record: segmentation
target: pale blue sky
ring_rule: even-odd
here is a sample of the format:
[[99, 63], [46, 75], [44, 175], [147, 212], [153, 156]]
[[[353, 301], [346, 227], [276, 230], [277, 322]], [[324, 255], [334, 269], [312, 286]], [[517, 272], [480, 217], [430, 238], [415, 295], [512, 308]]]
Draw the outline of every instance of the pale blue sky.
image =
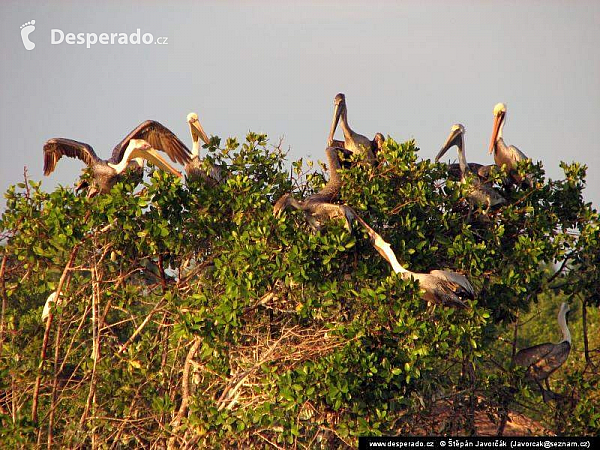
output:
[[[0, 191], [21, 180], [24, 164], [33, 179], [42, 179], [42, 145], [50, 137], [67, 137], [90, 143], [101, 157], [109, 157], [113, 145], [145, 118], [161, 121], [189, 144], [186, 113], [196, 111], [208, 134], [243, 138], [248, 130], [268, 133], [273, 143], [283, 136], [291, 150], [290, 159], [306, 156], [322, 159], [333, 111], [333, 97], [339, 92], [346, 93], [349, 121], [354, 130], [371, 137], [378, 131], [401, 141], [416, 138], [422, 158], [434, 158], [454, 123], [460, 122], [467, 128], [466, 149], [469, 161], [491, 163], [487, 150], [493, 122], [492, 109], [497, 102], [505, 102], [509, 110], [504, 139], [535, 160], [543, 160], [548, 177], [560, 177], [559, 160], [577, 160], [589, 165], [586, 199], [600, 204], [600, 154], [597, 137], [600, 115], [600, 1], [540, 1], [400, 2], [248, 2], [68, 1], [36, 2], [3, 0], [0, 4], [2, 63], [0, 67]], [[89, 49], [79, 45], [50, 45], [50, 31], [53, 27], [68, 32], [145, 32], [168, 37], [168, 45], [96, 45]], [[51, 189], [58, 183], [73, 185], [83, 163], [62, 159], [51, 177], [43, 177], [45, 189]], [[29, 52], [21, 46], [20, 25], [34, 19], [37, 27], [30, 37], [37, 47]]]

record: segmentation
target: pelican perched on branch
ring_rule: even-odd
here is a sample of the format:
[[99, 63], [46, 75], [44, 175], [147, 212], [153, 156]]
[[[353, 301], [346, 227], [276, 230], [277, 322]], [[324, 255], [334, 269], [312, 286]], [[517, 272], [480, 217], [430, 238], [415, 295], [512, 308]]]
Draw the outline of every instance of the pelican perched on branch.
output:
[[347, 113], [347, 108], [345, 100], [345, 95], [339, 92], [334, 99], [334, 114], [328, 139], [328, 146], [340, 146], [341, 141], [337, 141], [333, 139], [338, 123], [340, 123], [344, 134], [344, 143], [343, 148], [352, 153], [359, 155], [370, 164], [374, 164], [376, 160], [375, 156], [382, 146], [384, 141], [384, 137], [381, 133], [377, 133], [372, 141], [366, 137], [353, 131], [348, 124]]
[[390, 261], [390, 254], [395, 259], [389, 245], [373, 230], [366, 224], [350, 206], [331, 203], [338, 198], [342, 184], [341, 178], [338, 172], [340, 164], [337, 147], [327, 147], [326, 152], [329, 168], [330, 178], [323, 188], [303, 201], [296, 200], [289, 193], [284, 195], [275, 203], [273, 212], [276, 217], [280, 216], [282, 212], [290, 206], [304, 212], [306, 220], [315, 231], [323, 230], [327, 222], [338, 219], [344, 220], [345, 226], [348, 231], [352, 231], [352, 223], [355, 219], [366, 229], [376, 249], [383, 255], [386, 260]]
[[185, 170], [187, 177], [191, 180], [201, 179], [213, 186], [217, 184], [224, 179], [225, 175], [220, 167], [212, 166], [209, 175], [202, 160], [199, 156], [201, 144], [200, 139], [206, 144], [210, 143], [208, 137], [200, 123], [197, 114], [193, 112], [188, 114], [187, 120], [192, 138], [193, 146], [192, 145], [191, 159], [185, 166]]
[[314, 230], [321, 230], [327, 221], [338, 219], [344, 220], [347, 231], [352, 231], [352, 224], [355, 220], [365, 229], [373, 246], [391, 266], [395, 273], [399, 273], [404, 278], [418, 280], [425, 300], [433, 303], [462, 308], [466, 308], [467, 304], [462, 300], [465, 298], [474, 299], [474, 289], [467, 279], [462, 275], [455, 272], [444, 270], [434, 270], [429, 273], [417, 273], [409, 271], [400, 265], [390, 245], [357, 214], [350, 206], [330, 203], [338, 197], [341, 187], [341, 179], [337, 171], [340, 166], [336, 148], [330, 146], [326, 149], [330, 170], [330, 179], [324, 188], [304, 201], [295, 200], [290, 194], [286, 194], [277, 201], [274, 207], [274, 215], [278, 217], [287, 208], [291, 206], [304, 212], [306, 219]]
[[[566, 316], [570, 309], [568, 304], [563, 302], [560, 307], [558, 314], [558, 323], [564, 338], [558, 344], [547, 343], [540, 344], [521, 350], [515, 355], [514, 360], [515, 364], [526, 367], [528, 377], [534, 380], [540, 389], [545, 403], [555, 395], [551, 390], [548, 381], [548, 377], [565, 363], [570, 353], [571, 347], [571, 335], [567, 325]], [[540, 383], [544, 381], [547, 389], [544, 389]]]
[[284, 195], [275, 203], [273, 212], [275, 216], [279, 216], [281, 212], [291, 206], [296, 209], [304, 211], [307, 220], [313, 229], [318, 230], [322, 229], [327, 221], [337, 218], [345, 218], [348, 230], [349, 228], [349, 219], [345, 210], [339, 205], [331, 204], [339, 195], [342, 184], [341, 178], [338, 171], [341, 167], [338, 153], [339, 149], [335, 147], [327, 147], [325, 151], [327, 158], [329, 169], [329, 180], [323, 188], [303, 201], [299, 201], [293, 198], [289, 193]]
[[[462, 124], [456, 124], [452, 126], [450, 134], [444, 145], [439, 152], [435, 159], [436, 163], [451, 147], [456, 145], [458, 152], [460, 171], [460, 177], [462, 183], [466, 182], [468, 175], [472, 172], [466, 160], [464, 145], [464, 139], [465, 129]], [[506, 202], [504, 198], [494, 189], [488, 184], [476, 177], [472, 181], [472, 188], [467, 196], [467, 200], [473, 205], [484, 205], [489, 208]]]
[[[525, 180], [517, 172], [517, 165], [520, 161], [524, 161], [530, 159], [514, 145], [508, 146], [506, 145], [503, 138], [503, 130], [506, 120], [506, 105], [502, 103], [495, 104], [493, 113], [495, 118], [490, 142], [489, 153], [494, 155], [495, 164], [501, 167], [505, 165], [510, 176], [516, 183], [520, 183]], [[532, 184], [531, 177], [526, 177], [525, 181], [530, 187]]]
[[[53, 172], [58, 162], [62, 156], [80, 159], [93, 170], [93, 184], [88, 191], [88, 198], [98, 193], [107, 193], [120, 179], [126, 168], [139, 169], [143, 166], [143, 159], [147, 160], [163, 170], [168, 171], [181, 178], [180, 173], [161, 157], [156, 148], [164, 151], [173, 160], [180, 163], [187, 163], [190, 159], [188, 149], [172, 132], [158, 122], [149, 120], [142, 123], [126, 136], [113, 150], [112, 157], [107, 160], [103, 160], [98, 157], [90, 145], [66, 138], [54, 138], [47, 141], [44, 146], [44, 174], [48, 175]], [[85, 187], [88, 183], [82, 183], [78, 188]]]

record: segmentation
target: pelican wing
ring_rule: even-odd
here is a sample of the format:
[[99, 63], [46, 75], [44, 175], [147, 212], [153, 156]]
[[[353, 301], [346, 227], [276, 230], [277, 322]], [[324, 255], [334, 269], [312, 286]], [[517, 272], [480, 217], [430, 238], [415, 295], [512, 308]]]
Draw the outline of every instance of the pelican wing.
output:
[[512, 160], [517, 162], [520, 161], [528, 159], [528, 157], [521, 151], [516, 147], [514, 145], [510, 145], [508, 148], [509, 153]]
[[226, 173], [221, 166], [213, 165], [210, 171], [210, 178], [214, 180], [219, 183], [225, 180], [225, 179], [227, 175]]
[[53, 172], [58, 162], [62, 156], [81, 159], [86, 165], [91, 166], [96, 163], [101, 161], [95, 153], [93, 149], [90, 145], [70, 139], [62, 138], [54, 138], [49, 140], [45, 143], [43, 148], [44, 154], [44, 175], [48, 175]]
[[472, 187], [468, 195], [468, 200], [475, 204], [484, 205], [488, 205], [491, 207], [503, 204], [507, 201], [492, 187], [476, 178], [473, 182]]
[[[441, 304], [445, 306], [461, 308], [465, 309], [469, 306], [461, 300], [459, 292], [462, 289], [457, 285], [443, 277], [430, 273], [421, 273], [405, 272], [401, 275], [405, 278], [413, 278], [419, 281], [419, 286], [423, 294], [423, 299], [428, 302], [435, 304]], [[435, 272], [442, 272], [440, 271], [432, 271]]]
[[556, 344], [550, 343], [544, 343], [520, 350], [515, 356], [514, 359], [515, 364], [526, 367], [528, 367], [534, 364], [550, 354], [553, 351]]
[[345, 149], [345, 142], [343, 141], [333, 139], [332, 142], [331, 147], [335, 147]]
[[457, 296], [461, 297], [465, 297], [470, 299], [474, 299], [475, 292], [473, 287], [466, 277], [458, 273], [446, 270], [432, 270], [430, 274], [447, 282], [449, 287]]
[[532, 365], [532, 370], [537, 378], [543, 379], [547, 377], [561, 366], [567, 359], [570, 352], [571, 346], [568, 341], [564, 341], [554, 345], [552, 350], [542, 359]]
[[[443, 285], [439, 284], [433, 288], [431, 293], [436, 302], [446, 306], [457, 308], [467, 309], [468, 305], [464, 302], [461, 299], [452, 288], [451, 286]], [[424, 297], [427, 299], [430, 297], [426, 294]]]
[[138, 139], [147, 141], [153, 148], [164, 151], [174, 161], [183, 164], [190, 162], [190, 151], [180, 139], [171, 131], [157, 121], [148, 120], [142, 123], [127, 135], [114, 149], [112, 155], [111, 162], [118, 164], [123, 158], [125, 152], [131, 139]]
[[489, 198], [490, 206], [494, 206], [504, 204], [506, 203], [506, 200], [498, 191], [487, 184], [481, 183], [479, 187]]

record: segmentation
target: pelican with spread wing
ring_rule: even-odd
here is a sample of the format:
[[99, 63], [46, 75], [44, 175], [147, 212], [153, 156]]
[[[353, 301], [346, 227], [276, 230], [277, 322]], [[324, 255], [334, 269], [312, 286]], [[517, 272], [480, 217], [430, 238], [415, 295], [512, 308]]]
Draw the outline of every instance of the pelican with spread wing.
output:
[[[158, 122], [149, 120], [142, 123], [126, 136], [114, 149], [110, 159], [104, 160], [98, 157], [92, 147], [88, 144], [65, 138], [53, 138], [47, 141], [44, 146], [44, 176], [52, 173], [62, 156], [80, 159], [92, 170], [93, 182], [89, 188], [87, 196], [91, 197], [99, 193], [108, 193], [113, 186], [120, 180], [125, 169], [141, 169], [145, 159], [163, 170], [168, 171], [176, 176], [181, 177], [180, 173], [169, 164], [160, 154], [157, 149], [164, 151], [172, 161], [184, 164], [190, 161], [190, 153], [186, 146], [168, 129]], [[88, 187], [86, 182], [79, 184], [78, 189]]]

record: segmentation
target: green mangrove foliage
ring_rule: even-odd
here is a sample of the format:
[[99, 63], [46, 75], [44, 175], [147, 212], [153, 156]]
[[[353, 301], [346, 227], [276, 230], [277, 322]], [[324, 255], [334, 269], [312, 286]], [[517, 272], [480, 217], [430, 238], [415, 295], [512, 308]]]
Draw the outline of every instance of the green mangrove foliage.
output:
[[[227, 169], [228, 179], [217, 186], [183, 182], [156, 170], [140, 188], [126, 182], [118, 183], [109, 194], [87, 199], [62, 186], [49, 194], [32, 180], [8, 189], [1, 225], [0, 440], [3, 448], [50, 443], [56, 447], [124, 447], [177, 448], [190, 444], [198, 448], [297, 446], [305, 448], [356, 446], [357, 436], [405, 433], [477, 433], [475, 414], [489, 415], [501, 433], [516, 402], [542, 403], [539, 395], [510, 363], [512, 323], [542, 297], [560, 295], [585, 299], [589, 308], [598, 306], [598, 214], [582, 199], [585, 171], [579, 164], [563, 165], [564, 180], [544, 180], [541, 165], [523, 164], [520, 171], [534, 174], [535, 188], [502, 190], [508, 205], [487, 212], [469, 207], [463, 199], [469, 185], [445, 179], [445, 166], [420, 159], [414, 142], [399, 144], [388, 138], [375, 167], [360, 165], [341, 171], [344, 182], [341, 197], [390, 243], [401, 263], [416, 272], [447, 268], [466, 274], [478, 293], [466, 311], [425, 304], [416, 282], [398, 277], [375, 251], [359, 228], [349, 233], [341, 223], [331, 223], [325, 232], [313, 233], [297, 210], [273, 218], [272, 205], [285, 191], [302, 198], [322, 187], [324, 177], [319, 174], [305, 178], [303, 162], [295, 162], [291, 180], [280, 147], [269, 146], [265, 135], [249, 134], [243, 144], [212, 138], [207, 159]], [[599, 431], [597, 402], [583, 401], [597, 383], [597, 372], [573, 372], [578, 401], [569, 403], [582, 419], [573, 419], [572, 430], [593, 434]], [[40, 317], [47, 297], [54, 291], [60, 292], [45, 322]], [[451, 411], [430, 427], [428, 420], [441, 406]], [[551, 408], [540, 419], [549, 429], [555, 426]]]

